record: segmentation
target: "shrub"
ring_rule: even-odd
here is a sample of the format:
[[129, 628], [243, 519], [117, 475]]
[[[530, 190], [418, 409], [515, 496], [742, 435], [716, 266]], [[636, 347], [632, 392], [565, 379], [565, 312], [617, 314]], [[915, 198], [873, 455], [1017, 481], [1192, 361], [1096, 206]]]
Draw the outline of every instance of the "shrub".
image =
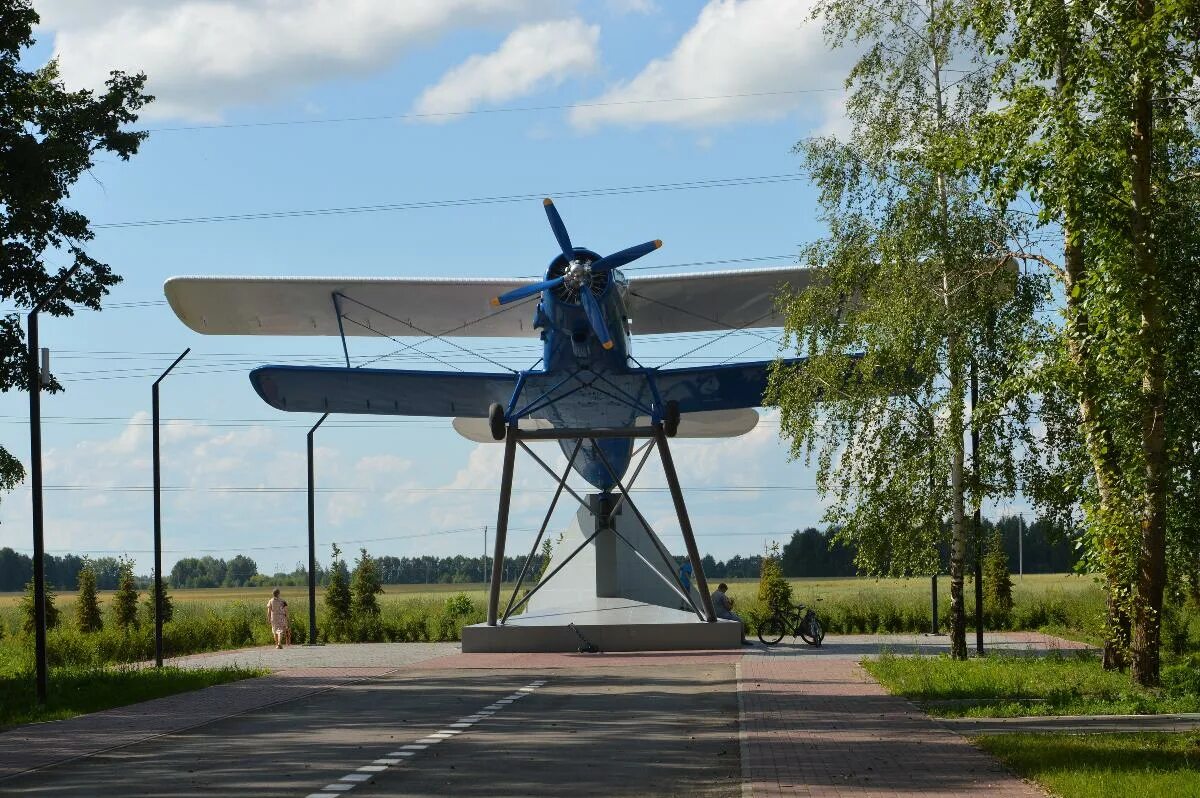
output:
[[96, 576], [91, 564], [86, 561], [78, 573], [78, 594], [75, 606], [76, 626], [80, 632], [92, 632], [99, 631], [102, 626], [102, 619], [96, 592]]
[[982, 565], [985, 606], [992, 610], [994, 619], [993, 627], [1002, 627], [1007, 625], [1008, 617], [1013, 608], [1012, 582], [1000, 528], [995, 528], [988, 539], [986, 552]]
[[131, 559], [122, 556], [118, 566], [118, 586], [113, 598], [113, 612], [115, 624], [126, 632], [137, 625], [137, 612], [138, 592], [133, 572], [133, 563]]
[[329, 579], [325, 589], [324, 601], [328, 617], [326, 638], [333, 640], [344, 640], [349, 638], [351, 615], [351, 595], [344, 561], [340, 557], [341, 551], [337, 545], [333, 543]]
[[380, 610], [376, 596], [384, 592], [377, 567], [365, 548], [362, 548], [353, 573], [351, 587], [351, 614], [361, 622], [369, 622], [371, 618], [378, 618]]
[[758, 591], [758, 601], [772, 613], [789, 609], [792, 598], [792, 587], [783, 574], [781, 565], [779, 543], [771, 544], [762, 558]]
[[[20, 602], [20, 609], [23, 619], [23, 628], [26, 634], [34, 634], [36, 623], [34, 588], [34, 584], [31, 579], [26, 585], [25, 593]], [[60, 612], [55, 605], [56, 594], [47, 583], [44, 588], [44, 598], [45, 620], [47, 630], [53, 629], [58, 626], [60, 618]]]
[[[169, 622], [173, 619], [174, 609], [173, 599], [170, 595], [167, 582], [163, 579], [162, 588], [162, 600], [163, 620], [164, 624]], [[154, 598], [154, 582], [152, 573], [151, 587], [142, 605], [144, 615], [149, 625], [153, 626], [155, 613]]]

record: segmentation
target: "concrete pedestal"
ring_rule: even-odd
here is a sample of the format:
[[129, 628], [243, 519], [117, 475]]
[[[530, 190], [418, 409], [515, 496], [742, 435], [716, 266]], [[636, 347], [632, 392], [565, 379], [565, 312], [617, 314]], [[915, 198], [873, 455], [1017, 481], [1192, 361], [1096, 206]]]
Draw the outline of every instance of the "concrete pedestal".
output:
[[[595, 538], [530, 599], [523, 612], [496, 626], [478, 624], [462, 629], [463, 652], [577, 652], [586, 641], [604, 651], [672, 650], [737, 648], [741, 639], [740, 624], [730, 621], [704, 622], [669, 585], [676, 582], [676, 573], [664, 563], [654, 531], [645, 529], [634, 514], [622, 506], [614, 517], [612, 527], [600, 529]], [[611, 497], [588, 496], [593, 512], [582, 507], [555, 547], [548, 572], [553, 570], [590, 535], [597, 530], [598, 518], [608, 514], [602, 502], [615, 500]], [[701, 599], [693, 586], [692, 599], [699, 607]]]

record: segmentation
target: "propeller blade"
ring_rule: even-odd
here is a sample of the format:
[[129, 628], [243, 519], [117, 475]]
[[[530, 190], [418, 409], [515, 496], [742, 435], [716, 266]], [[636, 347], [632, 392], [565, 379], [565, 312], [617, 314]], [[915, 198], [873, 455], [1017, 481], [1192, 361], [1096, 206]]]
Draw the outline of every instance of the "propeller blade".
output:
[[563, 275], [559, 277], [515, 289], [491, 300], [491, 304], [497, 307], [541, 292], [548, 289], [553, 288], [561, 284], [564, 279]]
[[544, 207], [551, 227], [564, 256], [569, 263], [574, 257], [573, 247], [564, 223], [553, 202], [550, 198], [544, 198]]
[[607, 350], [613, 348], [613, 341], [609, 332], [600, 304], [589, 288], [585, 286], [581, 292], [583, 307], [594, 331], [601, 342], [602, 347]]
[[606, 271], [623, 266], [661, 247], [662, 240], [654, 240], [605, 256], [590, 264], [590, 268], [593, 272]]

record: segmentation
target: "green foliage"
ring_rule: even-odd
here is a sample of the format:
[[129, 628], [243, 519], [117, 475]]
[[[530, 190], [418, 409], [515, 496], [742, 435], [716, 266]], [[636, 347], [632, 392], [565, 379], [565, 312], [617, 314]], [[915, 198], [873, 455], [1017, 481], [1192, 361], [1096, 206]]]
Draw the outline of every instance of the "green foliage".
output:
[[759, 603], [769, 609], [772, 613], [786, 610], [791, 606], [792, 592], [791, 583], [784, 577], [780, 559], [780, 548], [778, 543], [772, 543], [766, 551], [762, 559], [759, 583], [757, 596]]
[[[148, 624], [153, 627], [155, 614], [154, 597], [154, 580], [152, 575], [147, 595], [142, 604], [142, 611]], [[169, 622], [172, 618], [174, 611], [174, 603], [169, 591], [168, 581], [164, 579], [162, 585], [162, 603], [163, 623]]]
[[341, 550], [335, 543], [332, 547], [329, 579], [325, 587], [324, 602], [329, 621], [327, 636], [329, 640], [341, 640], [348, 639], [351, 633], [351, 605], [352, 599], [345, 562], [341, 558]]
[[994, 529], [988, 537], [986, 549], [982, 565], [985, 606], [991, 608], [994, 613], [1006, 618], [1013, 609], [1012, 582], [1008, 564], [1008, 558], [1004, 546], [1002, 532], [998, 529]]
[[[25, 593], [20, 602], [20, 609], [23, 620], [22, 629], [27, 634], [33, 634], [36, 626], [34, 584], [32, 579], [26, 584]], [[57, 628], [60, 620], [60, 612], [55, 605], [56, 593], [46, 584], [44, 602], [46, 630]]]
[[446, 599], [444, 609], [445, 615], [458, 616], [466, 615], [472, 612], [474, 605], [474, 601], [467, 595], [463, 593], [457, 593]]
[[1130, 796], [1200, 796], [1200, 732], [1185, 733], [1128, 733], [1087, 735], [1065, 734], [1006, 734], [974, 738], [974, 743], [997, 757], [1023, 778], [1034, 780], [1054, 795], [1076, 798], [1126, 798]]
[[362, 620], [371, 616], [377, 616], [381, 613], [376, 596], [384, 592], [381, 583], [378, 570], [366, 549], [362, 548], [352, 576], [351, 591], [352, 596], [351, 611], [356, 620]]
[[[58, 64], [53, 60], [36, 70], [27, 70], [25, 52], [34, 45], [33, 31], [40, 19], [27, 0], [15, 0], [0, 5], [0, 136], [5, 157], [0, 165], [0, 221], [4, 244], [0, 252], [0, 302], [27, 308], [46, 298], [44, 311], [55, 316], [72, 316], [74, 304], [98, 311], [111, 286], [120, 281], [107, 265], [91, 257], [83, 246], [94, 237], [88, 218], [67, 204], [73, 184], [107, 152], [125, 160], [136, 153], [147, 133], [122, 129], [137, 120], [137, 111], [153, 98], [143, 92], [146, 76], [112, 72], [99, 95], [90, 90], [68, 90], [59, 79]], [[0, 391], [28, 388], [24, 333], [17, 313], [0, 318]], [[10, 491], [25, 475], [18, 459], [0, 447], [0, 491]], [[55, 283], [72, 266], [79, 268], [53, 297], [46, 296]], [[57, 268], [49, 273], [43, 256], [52, 251]], [[51, 377], [49, 391], [59, 391], [63, 387]]]
[[81, 632], [92, 632], [99, 631], [102, 627], [102, 618], [96, 592], [96, 575], [89, 562], [80, 570], [78, 578], [78, 594], [75, 605], [75, 617], [77, 629]]
[[118, 584], [112, 600], [112, 609], [114, 625], [126, 633], [137, 626], [137, 605], [139, 593], [133, 571], [133, 560], [123, 557], [120, 561], [118, 576]]

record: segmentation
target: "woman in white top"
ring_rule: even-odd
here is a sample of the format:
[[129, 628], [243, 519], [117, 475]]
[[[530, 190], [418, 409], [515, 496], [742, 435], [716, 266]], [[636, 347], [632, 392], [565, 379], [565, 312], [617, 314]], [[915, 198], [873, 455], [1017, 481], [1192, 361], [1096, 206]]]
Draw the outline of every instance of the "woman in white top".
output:
[[267, 615], [269, 624], [278, 649], [282, 649], [284, 637], [288, 624], [286, 604], [280, 597], [280, 591], [277, 587], [273, 592], [272, 597], [267, 603]]

